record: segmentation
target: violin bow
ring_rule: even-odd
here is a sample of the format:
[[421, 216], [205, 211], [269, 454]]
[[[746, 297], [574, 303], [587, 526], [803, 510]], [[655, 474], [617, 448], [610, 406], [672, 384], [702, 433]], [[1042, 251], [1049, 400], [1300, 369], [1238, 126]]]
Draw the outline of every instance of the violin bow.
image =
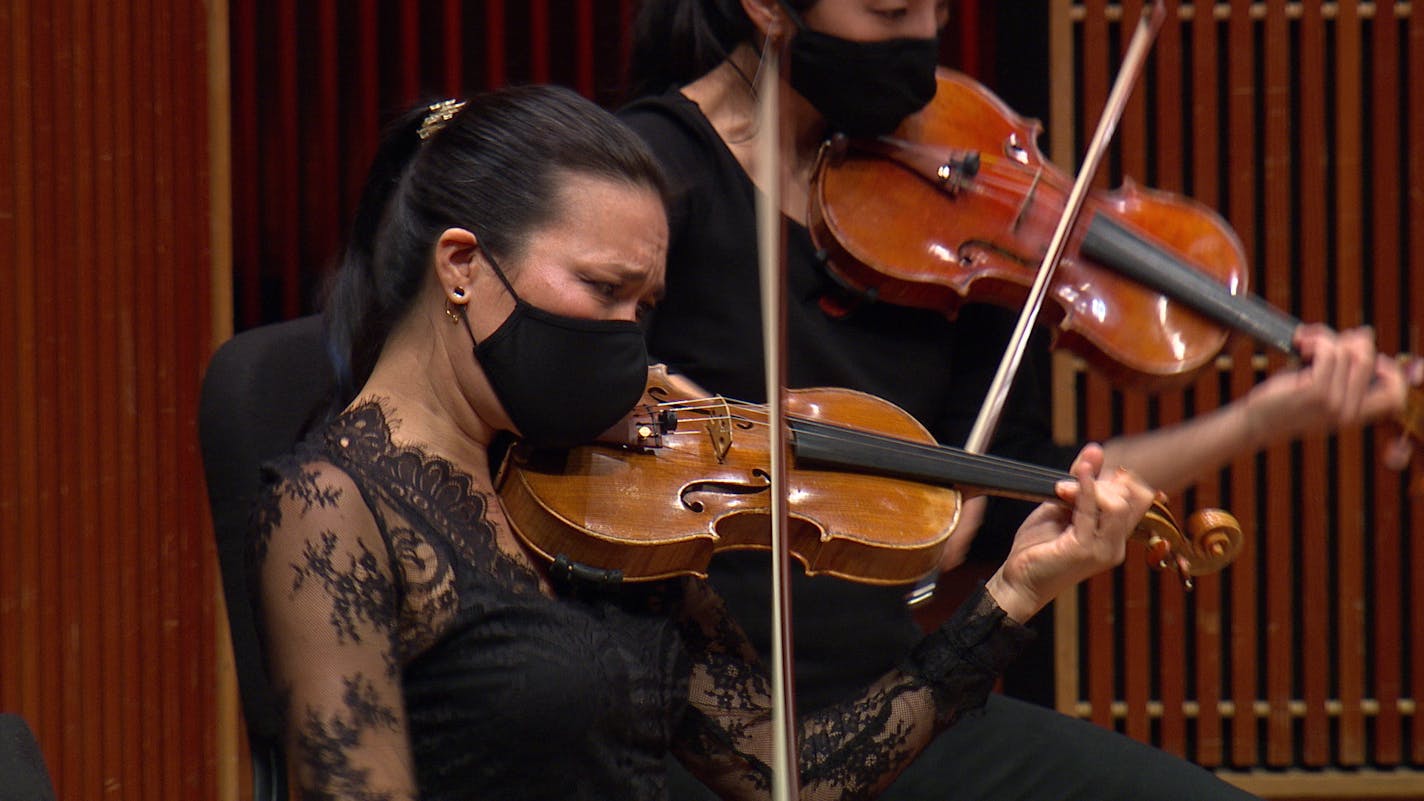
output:
[[[1101, 118], [1085, 154], [1081, 166], [1008, 344], [964, 447], [965, 451], [976, 454], [986, 453], [1001, 416], [1010, 390], [1061, 256], [1081, 210], [1092, 180], [1145, 64], [1148, 53], [1165, 17], [1165, 7], [1162, 0], [1156, 0], [1150, 8], [1145, 8], [1128, 46]], [[934, 595], [938, 576], [930, 574], [906, 595], [906, 604], [919, 607]]]
[[1156, 0], [1150, 8], [1145, 8], [1125, 54], [1101, 118], [1085, 154], [1077, 176], [1008, 345], [964, 448], [971, 453], [985, 453], [996, 428], [1008, 395], [1061, 255], [1078, 217], [1092, 180], [1145, 64], [1148, 53], [1166, 15], [1163, 0]]
[[784, 138], [780, 113], [781, 51], [786, 42], [769, 41], [763, 50], [756, 90], [757, 114], [756, 182], [761, 189], [755, 202], [766, 383], [771, 506], [770, 537], [772, 564], [771, 690], [772, 706], [772, 801], [786, 801], [800, 797], [794, 692], [791, 616], [788, 476], [787, 472], [789, 427], [786, 410], [785, 262], [784, 258], [785, 224], [781, 213], [782, 181], [780, 145]]

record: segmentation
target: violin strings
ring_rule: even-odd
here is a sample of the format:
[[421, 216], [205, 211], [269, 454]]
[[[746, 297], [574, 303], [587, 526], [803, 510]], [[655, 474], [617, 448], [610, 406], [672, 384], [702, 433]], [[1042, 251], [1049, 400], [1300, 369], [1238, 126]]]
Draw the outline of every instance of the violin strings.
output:
[[[1035, 187], [1045, 190], [1057, 190], [1060, 195], [1059, 208], [1051, 210], [1055, 216], [1059, 213], [1071, 187], [1065, 184], [1051, 171], [1046, 168], [1034, 168], [1003, 156], [981, 156], [980, 164], [975, 174], [966, 183], [963, 188], [1005, 205], [1017, 205], [1021, 204], [1028, 188]], [[921, 175], [915, 168], [891, 158], [891, 161], [898, 164], [913, 174]], [[955, 160], [946, 152], [942, 161], [949, 163]], [[1001, 195], [989, 190], [1003, 190]]]
[[[1005, 157], [983, 157], [977, 173], [957, 191], [973, 194], [1008, 208], [1024, 207], [1029, 189], [1036, 193], [1036, 202], [1026, 205], [1026, 212], [1029, 217], [1057, 220], [1063, 209], [1071, 187], [1062, 184], [1054, 173], [1042, 168], [1035, 169]], [[909, 165], [901, 164], [906, 170], [922, 178], [926, 178]]]
[[[1071, 480], [1071, 476], [1051, 469], [988, 455], [975, 454], [951, 446], [917, 442], [874, 432], [856, 431], [802, 416], [791, 415], [793, 426], [799, 425], [805, 430], [815, 429], [819, 435], [841, 443], [857, 445], [886, 454], [916, 456], [944, 466], [967, 465], [1004, 478], [1048, 481]], [[734, 409], [756, 413], [765, 412], [765, 405], [714, 397], [710, 398], [663, 402], [656, 404], [659, 409], [700, 411], [705, 410], [728, 410], [725, 414], [699, 416], [698, 420], [705, 423], [719, 420], [740, 421], [752, 426], [767, 427], [767, 421], [729, 412]], [[674, 430], [668, 434], [693, 433], [686, 431]]]

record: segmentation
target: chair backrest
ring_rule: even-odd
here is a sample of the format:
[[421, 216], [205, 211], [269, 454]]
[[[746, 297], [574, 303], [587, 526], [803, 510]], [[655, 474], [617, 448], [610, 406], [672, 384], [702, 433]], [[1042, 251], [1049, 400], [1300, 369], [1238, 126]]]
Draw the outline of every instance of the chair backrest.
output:
[[320, 316], [310, 316], [244, 331], [222, 345], [213, 356], [204, 376], [199, 413], [199, 433], [234, 652], [241, 702], [253, 750], [254, 794], [261, 799], [285, 799], [285, 764], [281, 758], [282, 734], [274, 697], [266, 676], [250, 598], [246, 567], [251, 505], [261, 485], [260, 466], [290, 450], [307, 428], [325, 413], [335, 382], [324, 349]]
[[13, 714], [0, 714], [0, 801], [54, 801], [55, 793], [39, 746], [30, 728], [21, 716]]

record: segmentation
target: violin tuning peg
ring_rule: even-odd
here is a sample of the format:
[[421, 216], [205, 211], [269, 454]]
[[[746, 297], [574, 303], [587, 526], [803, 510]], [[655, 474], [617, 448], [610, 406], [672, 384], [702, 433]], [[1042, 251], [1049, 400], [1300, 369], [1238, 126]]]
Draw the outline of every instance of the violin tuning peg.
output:
[[981, 157], [979, 151], [971, 151], [960, 161], [960, 171], [967, 177], [973, 177], [978, 174], [981, 164]]

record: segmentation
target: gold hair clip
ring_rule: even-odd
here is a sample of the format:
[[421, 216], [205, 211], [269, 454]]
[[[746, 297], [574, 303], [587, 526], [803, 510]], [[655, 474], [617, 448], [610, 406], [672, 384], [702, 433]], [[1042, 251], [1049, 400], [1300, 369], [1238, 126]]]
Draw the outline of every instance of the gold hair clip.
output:
[[429, 112], [422, 122], [418, 132], [419, 138], [423, 141], [427, 140], [441, 129], [465, 106], [465, 100], [448, 99], [432, 104], [428, 108]]

